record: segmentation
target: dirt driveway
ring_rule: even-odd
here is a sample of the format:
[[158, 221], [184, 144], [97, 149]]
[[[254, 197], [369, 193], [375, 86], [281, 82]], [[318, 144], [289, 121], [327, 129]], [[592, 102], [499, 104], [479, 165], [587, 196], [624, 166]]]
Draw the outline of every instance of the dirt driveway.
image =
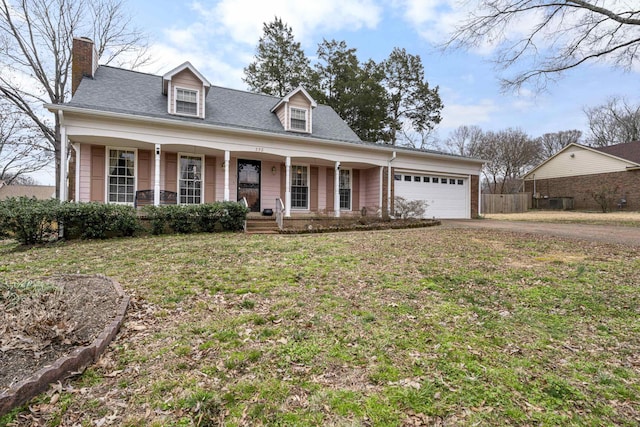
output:
[[628, 246], [634, 246], [640, 248], [640, 227], [634, 227], [611, 225], [599, 225], [564, 223], [535, 222], [525, 221], [509, 221], [486, 219], [480, 220], [443, 220], [443, 226], [447, 227], [464, 228], [476, 228], [491, 229], [530, 234], [537, 234], [598, 242], [620, 244]]

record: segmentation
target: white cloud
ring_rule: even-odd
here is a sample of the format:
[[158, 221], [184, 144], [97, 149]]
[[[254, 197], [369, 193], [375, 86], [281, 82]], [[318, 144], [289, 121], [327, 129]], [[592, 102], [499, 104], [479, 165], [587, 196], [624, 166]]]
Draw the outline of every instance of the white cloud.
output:
[[446, 103], [443, 112], [443, 119], [440, 125], [440, 129], [449, 131], [463, 125], [476, 125], [480, 126], [491, 122], [492, 115], [499, 110], [493, 99], [483, 99], [474, 104], [450, 103]]
[[254, 1], [250, 0], [221, 0], [213, 6], [207, 6], [200, 2], [194, 3], [193, 7], [204, 19], [237, 42], [255, 46], [262, 33], [263, 23], [272, 21], [276, 16], [280, 18], [291, 27], [297, 40], [303, 43], [315, 41], [317, 32], [342, 30], [346, 29], [355, 31], [364, 27], [375, 28], [381, 20], [382, 8], [375, 4], [375, 0], [357, 0], [349, 1], [333, 0], [315, 1], [311, 2], [291, 0]]
[[[478, 10], [478, 3], [473, 1], [461, 0], [395, 0], [392, 5], [400, 11], [403, 17], [423, 39], [438, 45], [447, 42], [459, 26], [469, 19], [471, 13]], [[519, 38], [531, 31], [542, 15], [542, 12], [532, 11], [524, 15], [515, 17], [509, 26], [504, 29], [504, 34], [500, 34], [498, 30], [470, 50], [479, 55], [488, 55], [494, 53], [503, 41], [503, 35], [507, 38]]]

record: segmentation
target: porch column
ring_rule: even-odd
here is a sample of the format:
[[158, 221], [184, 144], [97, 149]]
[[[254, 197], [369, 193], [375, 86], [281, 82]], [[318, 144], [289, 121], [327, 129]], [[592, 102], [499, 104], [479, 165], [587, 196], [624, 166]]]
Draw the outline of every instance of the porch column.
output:
[[380, 208], [378, 217], [383, 217], [383, 190], [384, 170], [384, 166], [381, 166], [379, 172], [379, 204]]
[[230, 151], [226, 150], [225, 150], [224, 161], [224, 201], [230, 201], [229, 176]]
[[291, 159], [288, 155], [286, 158], [285, 166], [285, 217], [291, 217]]
[[73, 143], [72, 146], [76, 154], [75, 171], [75, 198], [74, 200], [77, 204], [80, 200], [80, 188], [79, 190], [80, 182], [80, 144], [76, 143]]
[[155, 159], [154, 182], [154, 206], [160, 206], [160, 175], [161, 153], [161, 148], [160, 144], [155, 144]]
[[67, 189], [68, 191], [67, 182], [67, 156], [68, 144], [66, 130], [66, 126], [64, 126], [64, 122], [63, 115], [62, 111], [58, 111], [59, 115], [59, 122], [61, 123], [60, 130], [60, 136], [61, 144], [60, 148], [59, 187], [59, 201], [67, 201]]
[[335, 217], [340, 217], [340, 174], [339, 175], [340, 169], [340, 163], [338, 160], [335, 164], [335, 168], [334, 193], [334, 207]]

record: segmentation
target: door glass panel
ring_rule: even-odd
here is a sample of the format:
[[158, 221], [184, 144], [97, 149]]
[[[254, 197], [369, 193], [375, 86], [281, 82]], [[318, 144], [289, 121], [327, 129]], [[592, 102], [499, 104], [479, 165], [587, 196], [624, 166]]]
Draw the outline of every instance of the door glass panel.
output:
[[260, 183], [261, 161], [246, 160], [238, 160], [238, 200], [242, 200], [243, 197], [246, 198], [249, 209], [253, 212], [260, 212]]

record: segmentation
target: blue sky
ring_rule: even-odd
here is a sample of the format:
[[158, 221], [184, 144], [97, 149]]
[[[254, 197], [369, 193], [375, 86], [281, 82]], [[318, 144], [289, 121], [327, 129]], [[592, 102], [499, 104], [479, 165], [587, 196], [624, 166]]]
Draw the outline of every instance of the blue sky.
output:
[[370, 58], [380, 62], [397, 46], [422, 57], [428, 83], [439, 86], [444, 105], [443, 120], [438, 129], [439, 138], [445, 139], [450, 131], [460, 125], [477, 125], [486, 130], [497, 130], [509, 127], [519, 127], [534, 137], [544, 133], [570, 129], [588, 130], [583, 108], [603, 104], [612, 95], [624, 95], [634, 103], [640, 101], [640, 69], [626, 73], [603, 64], [586, 65], [567, 73], [543, 93], [535, 93], [525, 87], [518, 93], [502, 93], [499, 83], [500, 72], [491, 64], [491, 49], [486, 47], [480, 52], [456, 52], [442, 53], [436, 48], [464, 11], [455, 8], [454, 0], [326, 0], [315, 2], [284, 0], [261, 1], [241, 0], [200, 1], [181, 4], [175, 1], [156, 0], [132, 2], [133, 21], [150, 34], [153, 43], [152, 54], [156, 61], [144, 70], [161, 74], [189, 59], [213, 84], [241, 89], [247, 89], [242, 81], [243, 69], [252, 59], [264, 22], [279, 16], [293, 28], [295, 36], [313, 63], [318, 43], [325, 39], [345, 40], [348, 46], [356, 48], [360, 61]]

